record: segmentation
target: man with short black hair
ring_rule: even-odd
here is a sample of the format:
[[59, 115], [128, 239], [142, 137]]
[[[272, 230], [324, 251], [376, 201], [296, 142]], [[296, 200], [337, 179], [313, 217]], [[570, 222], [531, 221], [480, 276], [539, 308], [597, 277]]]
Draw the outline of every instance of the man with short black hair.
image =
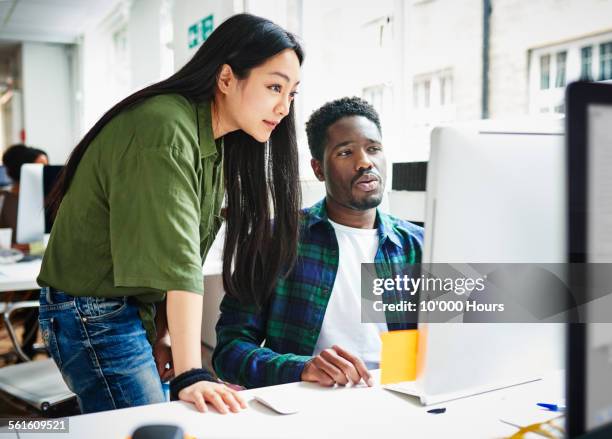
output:
[[222, 379], [248, 387], [257, 387], [297, 381], [317, 382], [326, 386], [363, 381], [372, 386], [372, 378], [367, 368], [377, 368], [380, 356], [380, 331], [412, 328], [409, 324], [389, 323], [361, 323], [360, 292], [360, 264], [369, 262], [387, 265], [420, 263], [422, 253], [423, 228], [386, 214], [376, 208], [382, 201], [386, 177], [386, 161], [379, 118], [373, 107], [362, 99], [354, 97], [339, 99], [326, 104], [312, 114], [306, 126], [309, 145], [312, 157], [311, 166], [318, 180], [326, 182], [326, 198], [302, 212], [298, 259], [287, 276], [278, 280], [272, 297], [262, 310], [239, 302], [226, 294], [221, 305], [221, 314], [217, 327], [217, 345], [213, 355], [213, 367]]

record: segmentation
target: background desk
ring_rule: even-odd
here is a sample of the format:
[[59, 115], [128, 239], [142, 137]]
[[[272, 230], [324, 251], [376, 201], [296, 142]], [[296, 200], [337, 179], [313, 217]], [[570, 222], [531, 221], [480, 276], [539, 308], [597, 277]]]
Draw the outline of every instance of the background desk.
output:
[[42, 260], [38, 259], [27, 262], [22, 262], [11, 264], [4, 264], [0, 265], [0, 292], [11, 291], [34, 290], [40, 288], [36, 282], [36, 279], [40, 271]]
[[[90, 439], [124, 439], [142, 424], [166, 423], [179, 425], [189, 434], [204, 439], [225, 438], [394, 438], [493, 438], [506, 437], [516, 432], [515, 428], [500, 422], [500, 418], [512, 419], [518, 413], [529, 411], [537, 412], [536, 402], [558, 400], [563, 394], [563, 373], [557, 372], [540, 381], [462, 399], [439, 405], [447, 408], [446, 413], [437, 415], [427, 413], [428, 408], [420, 406], [413, 398], [385, 390], [378, 386], [349, 388], [324, 388], [308, 383], [295, 383], [241, 392], [247, 399], [262, 392], [281, 392], [292, 397], [301, 406], [299, 414], [281, 416], [254, 401], [249, 401], [249, 409], [237, 414], [220, 415], [212, 410], [205, 414], [198, 413], [193, 406], [180, 402], [166, 403], [80, 416], [70, 417], [70, 434], [44, 434], [45, 439], [85, 438]], [[41, 434], [20, 434], [20, 438], [40, 439]], [[13, 438], [18, 437], [13, 433], [0, 434], [0, 437]]]
[[11, 323], [11, 314], [22, 308], [29, 308], [38, 306], [38, 297], [33, 300], [9, 303], [4, 301], [2, 297], [2, 292], [13, 291], [36, 290], [40, 288], [36, 283], [36, 279], [40, 271], [42, 260], [36, 259], [32, 261], [9, 264], [0, 264], [0, 313], [8, 331], [17, 355], [24, 361], [28, 361], [30, 359], [21, 348], [17, 339], [14, 327]]

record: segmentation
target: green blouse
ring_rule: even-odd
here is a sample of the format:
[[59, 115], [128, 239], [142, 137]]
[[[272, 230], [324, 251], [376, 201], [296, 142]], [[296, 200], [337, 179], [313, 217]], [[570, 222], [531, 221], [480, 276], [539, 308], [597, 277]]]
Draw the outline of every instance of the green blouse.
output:
[[151, 338], [154, 307], [144, 305], [163, 300], [166, 290], [183, 290], [203, 294], [202, 263], [221, 224], [220, 211], [224, 195], [223, 178], [223, 142], [213, 137], [210, 103], [194, 104], [181, 95], [166, 94], [150, 98], [120, 113], [107, 124], [92, 142], [83, 157], [59, 209], [44, 257], [38, 283], [42, 286], [50, 286], [74, 296], [98, 296], [102, 297], [135, 296], [142, 303], [141, 316]]

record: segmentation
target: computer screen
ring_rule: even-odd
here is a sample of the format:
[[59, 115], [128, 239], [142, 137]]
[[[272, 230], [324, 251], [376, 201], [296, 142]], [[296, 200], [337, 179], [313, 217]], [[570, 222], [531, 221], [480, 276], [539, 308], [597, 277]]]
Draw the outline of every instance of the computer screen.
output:
[[[612, 84], [579, 82], [569, 85], [567, 92], [568, 117], [567, 121], [568, 141], [570, 203], [569, 207], [570, 257], [572, 262], [585, 263], [612, 263], [612, 178], [610, 174], [612, 163]], [[612, 323], [587, 323], [570, 326], [568, 389], [569, 413], [569, 432], [571, 437], [591, 432], [605, 431], [612, 435]], [[586, 308], [585, 321], [589, 322], [593, 311]]]
[[[587, 105], [587, 134], [589, 155], [588, 160], [588, 201], [589, 211], [587, 222], [587, 262], [599, 262], [608, 263], [612, 262], [612, 175], [610, 171], [612, 166], [612, 101], [608, 104], [594, 103]], [[587, 335], [586, 375], [587, 377], [586, 424], [587, 431], [612, 421], [612, 324], [602, 323], [591, 323]]]
[[566, 218], [564, 128], [561, 120], [543, 121], [522, 120], [505, 122], [482, 121], [435, 128], [432, 137], [432, 147], [428, 171], [425, 228], [424, 263], [561, 263], [566, 261]]
[[45, 200], [50, 192], [63, 166], [44, 166], [40, 164], [24, 164], [21, 169], [20, 187], [17, 220], [16, 241], [22, 244], [43, 241], [44, 234], [51, 232], [52, 222], [49, 213], [45, 209]]
[[[526, 120], [510, 122], [481, 121], [436, 128], [432, 135], [432, 148], [428, 167], [425, 223], [424, 264], [487, 264], [538, 263], [561, 263], [566, 261], [566, 220], [564, 127], [561, 120], [537, 121]], [[455, 390], [462, 385], [521, 382], [512, 379], [543, 376], [551, 371], [563, 368], [565, 349], [565, 327], [559, 323], [467, 323], [462, 324], [440, 323], [429, 324], [428, 333], [439, 332], [443, 341], [432, 346], [429, 353], [434, 360], [455, 365], [464, 372], [440, 381], [438, 385]], [[482, 370], [478, 377], [471, 377], [467, 370]], [[471, 347], [464, 341], [476, 339], [480, 341]], [[419, 322], [428, 318], [419, 314]]]

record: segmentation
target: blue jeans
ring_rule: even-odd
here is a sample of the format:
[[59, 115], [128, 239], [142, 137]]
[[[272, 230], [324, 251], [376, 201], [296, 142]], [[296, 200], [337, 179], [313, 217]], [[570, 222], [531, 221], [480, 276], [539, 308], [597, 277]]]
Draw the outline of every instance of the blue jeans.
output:
[[75, 297], [43, 287], [41, 291], [39, 322], [44, 341], [69, 388], [76, 394], [82, 413], [89, 413], [161, 402], [165, 400], [160, 379], [152, 353], [152, 348], [146, 337], [146, 333], [138, 313], [138, 305], [127, 298]]

